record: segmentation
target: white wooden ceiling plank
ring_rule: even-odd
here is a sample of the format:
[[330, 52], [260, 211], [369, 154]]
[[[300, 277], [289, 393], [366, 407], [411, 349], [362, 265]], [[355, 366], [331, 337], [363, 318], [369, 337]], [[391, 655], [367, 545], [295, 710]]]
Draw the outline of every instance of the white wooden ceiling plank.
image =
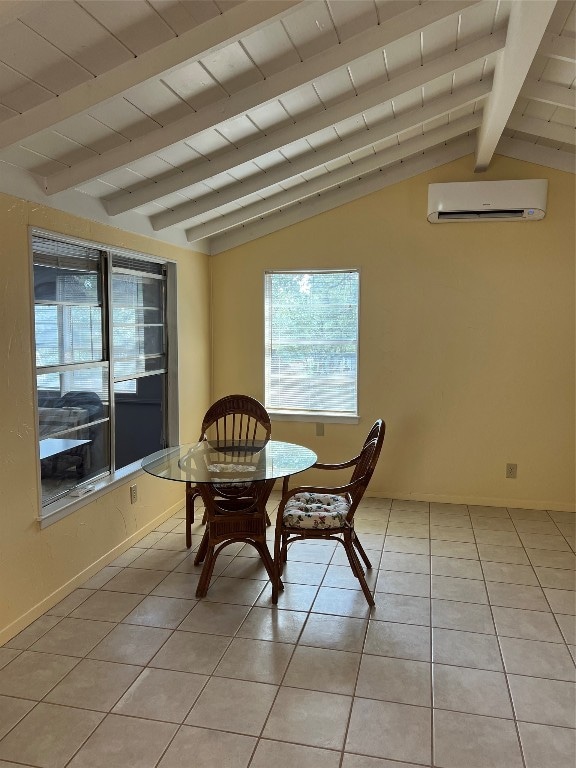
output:
[[281, 154], [289, 161], [293, 161], [309, 153], [310, 148], [306, 138], [300, 138], [281, 148]]
[[142, 216], [148, 217], [166, 208], [160, 203], [155, 202], [153, 203], [149, 203], [145, 205], [141, 206], [134, 211]]
[[575, 65], [564, 60], [541, 57], [546, 64], [538, 71], [530, 72], [530, 76], [537, 80], [541, 80], [568, 87], [574, 87], [575, 79]]
[[478, 102], [475, 104], [468, 104], [458, 108], [450, 112], [448, 116], [449, 122], [453, 122], [454, 121], [475, 113], [477, 111], [482, 108], [484, 102]]
[[561, 29], [562, 33], [569, 34], [576, 37], [576, 3], [572, 2], [571, 4], [572, 6], [563, 28]]
[[3, 105], [16, 112], [20, 113], [52, 98], [55, 95], [49, 90], [16, 72], [0, 62], [0, 101]]
[[[453, 81], [456, 74], [457, 73], [453, 72], [424, 85], [422, 88], [422, 95], [423, 101], [425, 104], [429, 100], [451, 92], [453, 88]], [[482, 62], [480, 62], [480, 66], [482, 66]], [[480, 80], [478, 77], [476, 81]]]
[[[318, 151], [325, 147], [333, 144], [343, 138], [335, 130], [333, 126], [322, 131], [316, 133], [312, 136], [307, 137], [307, 141], [314, 152]], [[363, 132], [367, 129], [362, 125], [360, 129]]]
[[148, 179], [156, 178], [160, 178], [165, 174], [174, 172], [174, 168], [171, 164], [157, 156], [150, 156], [136, 161], [129, 166], [128, 169]]
[[77, 0], [85, 9], [107, 29], [113, 33], [119, 40], [137, 56], [171, 39], [175, 36], [173, 31], [159, 15], [154, 12], [145, 0], [130, 0], [130, 2], [107, 2], [107, 0]]
[[[351, 163], [351, 159], [347, 156], [343, 156], [332, 161], [326, 162], [326, 167], [329, 172], [332, 172], [342, 167]], [[281, 185], [284, 186], [284, 184]]]
[[78, 143], [87, 147], [97, 153], [103, 152], [125, 143], [129, 140], [117, 132], [106, 126], [89, 115], [79, 115], [69, 119], [58, 127], [58, 133]]
[[[292, 162], [271, 170], [265, 175], [259, 174], [240, 185], [233, 185], [219, 193], [217, 197], [213, 195], [191, 204], [183, 204], [177, 209], [152, 217], [151, 222], [155, 231], [187, 220], [202, 211], [218, 207], [219, 203], [228, 202], [258, 191], [260, 192], [273, 184], [281, 183], [284, 179], [297, 175], [316, 174], [316, 170], [327, 162], [351, 153], [401, 132], [412, 131], [416, 125], [415, 132], [421, 132], [421, 123], [443, 112], [447, 114], [462, 105], [488, 95], [491, 83], [483, 83], [447, 97], [422, 108], [415, 109], [410, 113], [369, 130], [365, 130], [340, 141], [335, 141], [313, 153], [306, 151], [299, 157], [295, 157]], [[466, 120], [457, 122], [465, 125]]]
[[421, 64], [420, 47], [420, 30], [400, 40], [396, 40], [385, 46], [385, 52], [386, 70], [390, 78], [400, 75], [405, 70], [411, 68], [417, 63]]
[[145, 183], [146, 179], [141, 175], [129, 168], [125, 167], [126, 168], [116, 169], [103, 176], [100, 180], [108, 183], [119, 189], [126, 189], [131, 187], [135, 187], [139, 184]]
[[384, 82], [388, 80], [388, 76], [385, 68], [383, 52], [379, 50], [365, 56], [349, 64], [348, 68], [350, 72], [350, 76], [356, 90], [360, 92], [373, 87], [380, 82]]
[[20, 146], [6, 148], [0, 152], [0, 160], [26, 170], [35, 175], [42, 175], [47, 172], [53, 172], [55, 169], [63, 167], [63, 163], [49, 159]]
[[292, 120], [297, 120], [308, 114], [323, 108], [322, 104], [315, 91], [311, 83], [303, 86], [286, 93], [279, 94], [279, 101]]
[[576, 173], [576, 155], [565, 152], [550, 149], [516, 139], [503, 137], [498, 144], [497, 150], [499, 154], [571, 173]]
[[[458, 49], [458, 34], [459, 24], [462, 14], [459, 16], [451, 17], [443, 22], [432, 25], [429, 28], [422, 30], [421, 37], [419, 41], [419, 53], [421, 61], [424, 64], [441, 54]], [[484, 31], [484, 36], [490, 32], [490, 28]]]
[[111, 34], [77, 3], [71, 2], [61, 2], [57, 0], [42, 5], [26, 15], [26, 24], [36, 32], [94, 75], [99, 75], [133, 58], [130, 50]]
[[532, 117], [547, 121], [551, 121], [556, 110], [555, 106], [538, 101], [529, 100], [525, 108], [521, 111], [518, 104], [515, 107], [512, 114], [518, 115], [522, 114], [528, 117]]
[[562, 34], [563, 32], [574, 33], [574, 14], [576, 5], [573, 0], [558, 0], [556, 7], [550, 21], [548, 28], [548, 32], [555, 34]]
[[193, 4], [189, 2], [174, 2], [174, 0], [148, 0], [151, 6], [156, 10], [175, 33], [179, 35], [191, 29], [204, 21], [219, 15], [219, 10], [214, 3], [206, 0], [200, 4], [196, 3], [196, 8], [205, 8], [206, 12], [205, 16], [199, 18], [194, 12]]
[[576, 125], [576, 113], [573, 108], [560, 107], [556, 107], [552, 120], [554, 122], [573, 127], [573, 129]]
[[212, 0], [180, 0], [179, 4], [183, 6], [188, 14], [195, 20], [196, 24], [201, 24], [219, 15], [228, 8], [228, 6], [221, 8], [222, 3], [218, 4]]
[[41, 6], [41, 0], [3, 0], [0, 4], [0, 26], [8, 25], [16, 21], [20, 18], [24, 18], [32, 11]]
[[496, 146], [514, 106], [527, 73], [540, 44], [547, 25], [553, 12], [556, 0], [532, 0], [528, 2], [518, 0], [512, 7], [508, 26], [506, 46], [496, 67], [493, 92], [484, 112], [484, 121], [479, 132], [475, 171], [482, 171], [488, 168]]
[[539, 52], [548, 57], [562, 60], [573, 63], [576, 59], [576, 47], [574, 37], [566, 35], [563, 36], [551, 34], [545, 34]]
[[[369, 109], [365, 109], [362, 115], [366, 124], [369, 128], [385, 120], [392, 120], [394, 116], [394, 111], [392, 107], [394, 99], [392, 99]], [[340, 128], [340, 121], [337, 124], [338, 131]]]
[[[137, 84], [161, 75], [165, 76], [186, 62], [197, 60], [208, 52], [218, 50], [252, 29], [258, 28], [271, 18], [288, 13], [299, 4], [294, 0], [271, 0], [266, 3], [247, 3], [215, 18], [138, 56], [91, 80], [88, 85], [81, 84], [9, 121], [5, 121], [0, 132], [0, 147], [15, 143], [27, 136], [44, 130], [79, 112], [90, 111], [98, 105], [118, 95]], [[127, 8], [141, 1], [108, 3], [102, 5]]]
[[[293, 142], [301, 135], [309, 135], [334, 124], [339, 125], [343, 119], [355, 118], [364, 111], [369, 125], [391, 116], [390, 100], [404, 92], [418, 89], [427, 83], [448, 77], [448, 73], [456, 72], [478, 59], [483, 60], [488, 54], [504, 46], [505, 36], [501, 33], [463, 47], [459, 51], [443, 56], [423, 67], [419, 65], [387, 83], [364, 92], [353, 99], [315, 113], [293, 125], [281, 129], [239, 151], [224, 154], [213, 164], [221, 171], [251, 158], [255, 158]], [[142, 190], [136, 195], [127, 195], [111, 201], [108, 211], [112, 216], [127, 210], [134, 205], [171, 192], [183, 185], [208, 176], [212, 172], [210, 166], [198, 165], [182, 174], [175, 174], [174, 178]], [[300, 145], [302, 149], [297, 154], [305, 150], [305, 145]]]
[[[398, 145], [400, 146], [415, 139], [420, 136], [424, 133], [422, 124], [409, 129], [398, 136]], [[447, 118], [440, 124], [445, 125], [448, 123]], [[377, 152], [379, 151], [379, 145], [374, 145]]]
[[208, 72], [225, 90], [229, 95], [238, 91], [263, 82], [263, 76], [250, 59], [239, 43], [234, 43], [200, 59], [201, 63]]
[[54, 160], [58, 161], [64, 165], [69, 166], [75, 162], [80, 162], [88, 157], [98, 154], [90, 149], [54, 132], [48, 132], [41, 137], [37, 136], [31, 137], [20, 145], [24, 148], [32, 151]]
[[6, 106], [0, 104], [0, 122], [1, 122], [19, 113], [13, 110]]
[[[375, 145], [370, 145], [349, 153], [347, 156], [352, 164], [357, 163], [362, 160], [375, 154]], [[382, 149], [386, 149], [397, 146], [398, 142], [396, 136], [395, 136], [377, 143]]]
[[279, 101], [275, 101], [249, 111], [247, 115], [262, 132], [267, 132], [271, 130], [276, 130], [288, 124], [292, 124], [293, 120], [288, 114], [282, 105]]
[[113, 130], [132, 140], [144, 135], [158, 125], [153, 119], [145, 115], [133, 105], [122, 98], [113, 102], [107, 102], [96, 106], [91, 109], [89, 114], [94, 118]]
[[550, 83], [528, 79], [524, 83], [521, 93], [525, 97], [557, 106], [563, 106], [572, 109], [576, 109], [576, 90]]
[[453, 87], [458, 88], [466, 86], [480, 81], [481, 79], [493, 77], [497, 61], [498, 54], [494, 54], [481, 61], [473, 62], [454, 73]]
[[264, 29], [255, 31], [243, 38], [242, 44], [248, 54], [263, 74], [268, 77], [298, 63], [300, 59], [283, 25], [279, 22], [270, 24]]
[[[461, 15], [458, 36], [458, 46], [467, 43], [491, 33], [495, 17], [499, 4], [498, 0], [486, 0], [486, 2], [472, 8], [464, 10]], [[500, 18], [498, 23], [502, 24], [509, 15], [509, 7]]]
[[372, 26], [376, 25], [379, 21], [376, 7], [373, 0], [327, 0], [333, 22], [340, 40], [345, 40]]
[[398, 116], [404, 113], [412, 110], [422, 105], [422, 98], [421, 89], [418, 89], [398, 95], [392, 101], [394, 115]]
[[159, 80], [153, 80], [128, 90], [123, 94], [123, 98], [135, 106], [144, 114], [152, 118], [158, 124], [165, 125], [194, 112], [192, 108], [183, 100], [176, 95]]
[[218, 131], [232, 144], [236, 146], [240, 146], [251, 140], [256, 140], [258, 137], [263, 136], [263, 132], [256, 127], [253, 122], [244, 114], [223, 123], [218, 127]]
[[212, 159], [223, 153], [227, 150], [231, 150], [232, 146], [223, 135], [214, 130], [206, 130], [186, 140], [186, 144], [192, 148], [197, 154], [205, 158]]
[[[382, 171], [373, 173], [367, 177], [355, 178], [340, 188], [322, 196], [306, 197], [306, 205], [295, 205], [291, 208], [268, 217], [262, 221], [257, 220], [258, 213], [253, 209], [255, 223], [248, 223], [242, 229], [212, 238], [210, 252], [214, 254], [290, 225], [323, 212], [360, 198], [382, 188], [446, 163], [470, 153], [474, 149], [471, 140], [465, 139], [453, 142], [447, 146], [435, 149], [417, 157], [411, 158], [401, 165], [390, 168], [394, 161], [386, 164]], [[202, 237], [199, 230], [195, 232], [187, 231], [188, 242], [195, 242], [194, 237]], [[227, 217], [227, 229], [233, 217]], [[282, 202], [279, 208], [287, 204]]]
[[355, 95], [355, 90], [353, 86], [347, 69], [342, 68], [317, 79], [314, 84], [315, 89], [324, 107], [326, 107]]
[[112, 189], [118, 189], [111, 184], [98, 179], [96, 179], [79, 186], [75, 191], [92, 197], [98, 200], [110, 194]]
[[338, 39], [326, 5], [322, 3], [311, 3], [306, 5], [296, 14], [283, 20], [283, 25], [301, 60], [306, 60], [333, 46], [338, 45]]
[[[301, 175], [307, 183], [313, 180], [322, 176], [327, 176], [328, 172], [326, 168], [322, 166], [323, 167], [317, 167], [307, 171], [304, 171]], [[273, 191], [269, 187], [266, 191], [266, 193]], [[273, 195], [266, 194], [266, 200]]]
[[[267, 171], [271, 168], [275, 167], [287, 161], [286, 159], [280, 151], [277, 150], [258, 156], [256, 166], [263, 171]], [[254, 166], [253, 162], [242, 164], [241, 169], [245, 165]], [[237, 166], [235, 166], [233, 171], [236, 171]]]
[[507, 127], [533, 135], [540, 136], [563, 143], [572, 144], [576, 144], [576, 132], [572, 126], [563, 125], [559, 123], [553, 123], [535, 118], [512, 114], [508, 122]]
[[385, 29], [377, 27], [340, 44], [336, 47], [265, 80], [230, 96], [225, 103], [184, 118], [164, 128], [160, 128], [118, 150], [113, 150], [92, 161], [80, 164], [46, 181], [47, 194], [51, 194], [79, 183], [85, 179], [100, 175], [113, 168], [130, 162], [138, 157], [152, 154], [160, 148], [178, 142], [184, 138], [269, 101], [308, 82], [312, 82], [323, 74], [380, 47], [387, 45], [388, 41], [402, 39], [413, 35], [413, 30], [458, 13], [463, 8], [473, 4], [476, 0], [435, 0], [392, 19]]
[[[84, 83], [92, 77], [89, 72], [62, 53], [54, 46], [35, 32], [19, 21], [4, 27], [0, 27], [0, 60], [18, 72], [33, 80], [54, 93], [60, 94], [69, 89]], [[32, 50], [34, 55], [29, 55]]]
[[[392, 119], [393, 115], [389, 102], [378, 108], [375, 108], [373, 118], [372, 115], [373, 110], [369, 110], [361, 114], [339, 121], [332, 126], [340, 139], [344, 138], [359, 131], [368, 128], [373, 124], [381, 122], [387, 119]], [[309, 135], [309, 139], [313, 138]]]
[[191, 62], [178, 69], [162, 76], [161, 80], [172, 90], [185, 101], [196, 111], [210, 105], [227, 96], [226, 92], [208, 73], [198, 62]]
[[182, 166], [188, 167], [200, 161], [202, 157], [192, 147], [183, 142], [158, 151], [156, 155], [170, 164], [179, 171], [183, 170]]

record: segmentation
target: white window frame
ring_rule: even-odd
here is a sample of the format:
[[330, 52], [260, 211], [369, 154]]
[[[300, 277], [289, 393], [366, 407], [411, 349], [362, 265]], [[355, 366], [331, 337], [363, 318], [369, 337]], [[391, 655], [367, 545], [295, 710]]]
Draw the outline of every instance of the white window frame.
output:
[[[348, 268], [346, 269], [306, 269], [284, 270], [270, 269], [264, 271], [264, 393], [265, 405], [273, 421], [291, 421], [325, 423], [359, 423], [360, 419], [359, 412], [359, 369], [360, 347], [360, 289], [361, 279], [360, 268]], [[303, 410], [295, 411], [288, 408], [274, 407], [270, 406], [267, 401], [268, 389], [268, 356], [267, 352], [268, 314], [267, 298], [268, 294], [268, 281], [270, 276], [285, 274], [299, 275], [326, 274], [337, 274], [340, 273], [354, 273], [358, 275], [358, 307], [356, 333], [356, 394], [355, 413], [342, 413], [325, 410]]]
[[[36, 357], [33, 236], [39, 236], [69, 244], [98, 249], [107, 252], [109, 260], [114, 255], [125, 256], [134, 259], [162, 264], [166, 267], [166, 326], [168, 357], [166, 388], [166, 431], [168, 444], [179, 444], [178, 346], [177, 303], [177, 264], [175, 260], [149, 255], [104, 243], [89, 241], [34, 227], [29, 227], [30, 288], [31, 352], [36, 444], [39, 444], [39, 426]], [[37, 454], [37, 508], [39, 512], [37, 519], [40, 528], [45, 528], [90, 503], [114, 488], [143, 473], [140, 460], [85, 483], [77, 486], [80, 490], [78, 495], [65, 495], [42, 507], [40, 460]], [[111, 389], [110, 396], [110, 422], [112, 431], [113, 393]], [[115, 446], [111, 430], [111, 447]], [[108, 296], [110, 286], [104, 289]]]

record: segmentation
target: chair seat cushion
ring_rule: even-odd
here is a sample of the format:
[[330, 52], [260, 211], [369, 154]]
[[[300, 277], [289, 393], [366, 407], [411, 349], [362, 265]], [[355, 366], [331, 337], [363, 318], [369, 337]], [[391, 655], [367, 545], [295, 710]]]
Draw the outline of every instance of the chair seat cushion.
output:
[[285, 526], [292, 528], [323, 529], [342, 528], [345, 522], [346, 516], [350, 507], [349, 503], [345, 497], [338, 495], [318, 494], [310, 493], [297, 493], [288, 501], [284, 510], [283, 518]]

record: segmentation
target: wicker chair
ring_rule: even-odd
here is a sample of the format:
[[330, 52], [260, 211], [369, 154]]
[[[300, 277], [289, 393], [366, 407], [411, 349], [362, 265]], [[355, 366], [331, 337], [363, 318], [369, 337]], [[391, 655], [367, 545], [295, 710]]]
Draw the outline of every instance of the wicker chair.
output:
[[[199, 441], [211, 439], [228, 443], [236, 440], [243, 441], [247, 444], [256, 444], [270, 439], [271, 429], [270, 417], [263, 405], [253, 398], [246, 395], [229, 395], [215, 402], [206, 413], [203, 420]], [[201, 496], [198, 486], [191, 483], [186, 483], [186, 547], [191, 548], [191, 528], [194, 521], [194, 505], [196, 498]], [[221, 495], [236, 498], [250, 492], [249, 484], [244, 483], [217, 489]], [[203, 522], [206, 522], [206, 516], [204, 512]]]
[[277, 602], [281, 576], [287, 557], [288, 545], [294, 541], [310, 539], [326, 539], [338, 541], [344, 546], [351, 567], [370, 606], [375, 605], [374, 600], [365, 578], [365, 574], [357, 554], [359, 554], [368, 570], [372, 566], [354, 530], [354, 515], [372, 476], [380, 454], [385, 434], [385, 424], [379, 418], [372, 427], [359, 454], [351, 460], [338, 464], [328, 464], [316, 463], [313, 468], [328, 470], [336, 470], [355, 467], [350, 481], [342, 486], [301, 486], [289, 490], [285, 481], [276, 521], [274, 557], [274, 575], [272, 597], [273, 603]]

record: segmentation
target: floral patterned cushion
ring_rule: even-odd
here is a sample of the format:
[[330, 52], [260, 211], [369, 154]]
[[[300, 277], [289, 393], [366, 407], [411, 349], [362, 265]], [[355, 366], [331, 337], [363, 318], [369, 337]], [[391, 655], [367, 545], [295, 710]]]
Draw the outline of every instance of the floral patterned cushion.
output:
[[349, 503], [345, 497], [337, 495], [306, 493], [298, 493], [291, 498], [286, 505], [283, 516], [286, 527], [295, 528], [327, 529], [336, 528], [341, 528], [344, 524], [349, 507]]

